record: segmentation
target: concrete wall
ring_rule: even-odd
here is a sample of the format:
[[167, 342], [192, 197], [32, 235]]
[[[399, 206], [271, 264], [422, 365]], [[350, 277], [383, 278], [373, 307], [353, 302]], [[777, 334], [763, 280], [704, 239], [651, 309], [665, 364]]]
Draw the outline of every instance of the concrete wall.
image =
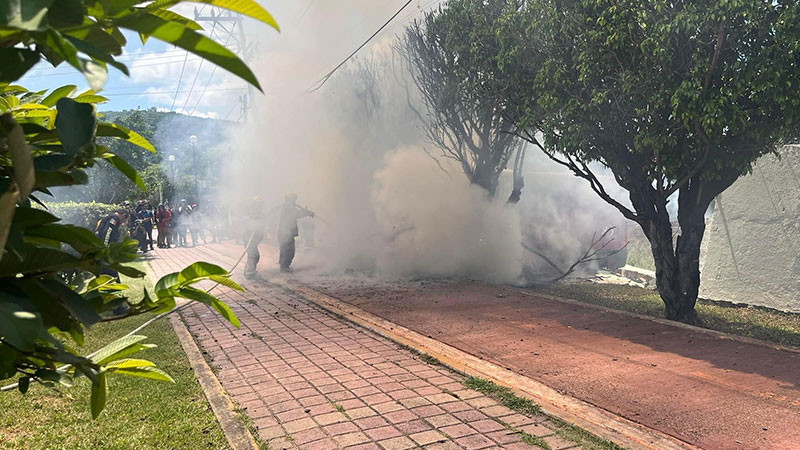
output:
[[[800, 146], [790, 146], [782, 149], [780, 159], [770, 155], [761, 158], [750, 175], [741, 178], [721, 195], [721, 201], [716, 202], [704, 239], [701, 257], [701, 279], [700, 296], [704, 298], [765, 306], [785, 311], [800, 312], [800, 177]], [[723, 214], [730, 234], [728, 239], [724, 225]]]

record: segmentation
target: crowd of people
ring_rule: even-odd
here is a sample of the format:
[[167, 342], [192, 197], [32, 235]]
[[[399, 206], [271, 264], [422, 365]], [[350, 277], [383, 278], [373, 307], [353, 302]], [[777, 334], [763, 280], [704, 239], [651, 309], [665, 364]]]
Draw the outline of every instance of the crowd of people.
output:
[[[128, 201], [124, 202], [121, 209], [112, 215], [118, 217], [111, 222], [125, 222], [129, 235], [139, 243], [139, 250], [144, 253], [153, 250], [155, 245], [159, 248], [190, 247], [211, 242], [220, 242], [223, 238], [226, 230], [224, 213], [211, 202], [202, 209], [197, 203], [191, 203], [183, 198], [177, 205], [173, 205], [168, 202], [160, 203], [154, 207], [149, 200], [139, 200], [135, 207]], [[101, 224], [102, 220], [98, 225], [98, 233]]]
[[[297, 195], [287, 193], [284, 203], [265, 213], [261, 201], [255, 196], [245, 215], [237, 218], [241, 225], [234, 236], [229, 234], [227, 213], [211, 203], [201, 209], [198, 204], [182, 199], [177, 206], [168, 202], [160, 203], [154, 208], [149, 200], [140, 200], [135, 207], [126, 200], [119, 209], [99, 220], [95, 233], [106, 244], [121, 240], [127, 234], [138, 242], [138, 247], [142, 254], [154, 250], [154, 246], [165, 249], [176, 247], [191, 247], [234, 237], [246, 247], [247, 260], [244, 272], [248, 279], [257, 278], [256, 270], [260, 257], [258, 246], [265, 236], [265, 228], [274, 228], [267, 225], [271, 218], [277, 218], [275, 237], [279, 246], [279, 264], [281, 271], [289, 271], [295, 255], [295, 240], [299, 235], [298, 218], [315, 217], [315, 213], [296, 204]], [[308, 249], [313, 246], [314, 232], [313, 222], [308, 222], [304, 231], [305, 245]]]

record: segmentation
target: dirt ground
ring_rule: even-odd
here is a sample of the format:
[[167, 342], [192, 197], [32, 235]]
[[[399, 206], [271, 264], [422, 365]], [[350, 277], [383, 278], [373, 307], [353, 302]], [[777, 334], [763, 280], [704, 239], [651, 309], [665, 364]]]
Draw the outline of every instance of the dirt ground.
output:
[[[349, 274], [322, 275], [304, 263], [301, 252], [295, 273], [290, 276], [329, 295], [357, 306], [369, 312], [527, 376], [569, 395], [701, 447], [711, 449], [800, 449], [800, 354], [737, 342], [625, 315], [557, 301], [507, 287], [464, 280], [385, 280]], [[262, 276], [269, 277], [274, 271], [267, 260]], [[264, 248], [268, 261], [274, 249]]]

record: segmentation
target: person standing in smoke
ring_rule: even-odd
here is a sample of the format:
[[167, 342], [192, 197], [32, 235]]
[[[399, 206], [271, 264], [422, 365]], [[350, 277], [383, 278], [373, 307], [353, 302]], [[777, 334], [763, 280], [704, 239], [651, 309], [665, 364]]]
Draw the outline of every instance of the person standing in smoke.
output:
[[262, 216], [263, 212], [263, 204], [258, 197], [254, 197], [252, 203], [248, 206], [248, 211], [245, 217], [245, 223], [243, 239], [246, 250], [247, 258], [244, 273], [246, 279], [253, 280], [259, 278], [256, 271], [260, 256], [258, 246], [263, 238], [264, 221]]
[[[104, 243], [105, 247], [114, 242], [118, 242], [121, 238], [126, 225], [131, 216], [128, 209], [126, 207], [111, 213], [99, 220], [94, 234]], [[101, 274], [109, 275], [119, 281], [119, 274], [114, 270], [102, 264], [101, 269]]]
[[314, 212], [301, 207], [296, 204], [297, 196], [294, 194], [287, 194], [280, 214], [278, 230], [278, 239], [280, 250], [279, 260], [280, 270], [284, 272], [291, 271], [290, 266], [295, 255], [295, 238], [299, 235], [297, 219], [304, 217], [315, 217]]

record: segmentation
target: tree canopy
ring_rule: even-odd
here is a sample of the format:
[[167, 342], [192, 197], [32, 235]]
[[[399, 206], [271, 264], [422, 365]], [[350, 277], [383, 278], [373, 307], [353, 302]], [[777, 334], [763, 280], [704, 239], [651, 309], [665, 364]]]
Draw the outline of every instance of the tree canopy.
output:
[[[800, 109], [800, 5], [793, 1], [756, 2], [721, 0], [705, 2], [571, 0], [490, 0], [503, 14], [490, 24], [477, 15], [461, 21], [467, 29], [456, 32], [452, 38], [466, 34], [480, 36], [458, 55], [459, 60], [474, 61], [471, 70], [482, 75], [516, 124], [518, 134], [586, 181], [601, 198], [616, 207], [624, 216], [640, 224], [655, 254], [657, 287], [665, 304], [668, 319], [696, 321], [694, 309], [699, 283], [699, 248], [705, 228], [704, 214], [712, 199], [749, 170], [756, 159], [797, 138]], [[617, 183], [629, 192], [629, 200], [612, 197], [604, 187], [592, 162], [612, 172]], [[475, 0], [453, 0], [438, 14], [457, 17], [487, 2]], [[679, 234], [675, 237], [666, 204], [677, 195]], [[493, 58], [470, 59], [470, 53], [492, 52]]]

